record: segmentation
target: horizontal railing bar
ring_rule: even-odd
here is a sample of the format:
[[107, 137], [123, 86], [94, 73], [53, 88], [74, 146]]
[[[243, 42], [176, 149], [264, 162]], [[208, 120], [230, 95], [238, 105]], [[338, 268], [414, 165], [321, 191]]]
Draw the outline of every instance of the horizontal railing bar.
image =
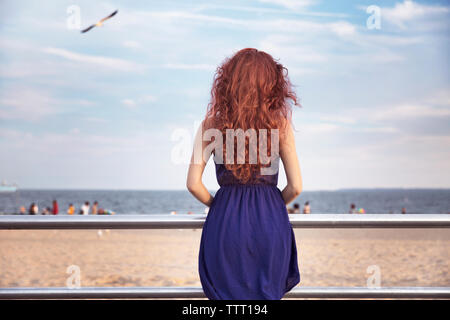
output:
[[[86, 298], [90, 299], [99, 298], [191, 298], [206, 298], [201, 287], [86, 287], [84, 288], [5, 288], [0, 289], [0, 299], [73, 299]], [[450, 298], [450, 287], [392, 287], [378, 288], [356, 287], [301, 287], [293, 289], [286, 294], [284, 298]]]
[[[51, 216], [13, 215], [0, 215], [0, 229], [179, 229], [183, 228], [188, 229], [202, 228], [206, 217], [204, 214], [178, 215], [147, 214], [133, 215], [122, 214], [108, 216], [98, 215], [80, 216], [82, 215], [71, 216], [67, 215]], [[288, 217], [294, 228], [450, 228], [450, 214], [307, 214], [293, 214]]]

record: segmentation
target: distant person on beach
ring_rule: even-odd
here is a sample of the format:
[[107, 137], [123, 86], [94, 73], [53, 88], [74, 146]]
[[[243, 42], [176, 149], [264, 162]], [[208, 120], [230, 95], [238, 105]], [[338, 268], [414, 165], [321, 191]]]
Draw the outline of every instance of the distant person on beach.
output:
[[[292, 105], [299, 105], [295, 92], [288, 76], [288, 69], [264, 51], [246, 47], [225, 60], [216, 70], [207, 111], [196, 136], [186, 183], [187, 188], [195, 198], [210, 208], [202, 232], [199, 251], [198, 270], [203, 291], [209, 300], [279, 300], [300, 282], [295, 236], [290, 223], [286, 206], [300, 195], [302, 188], [302, 181], [292, 125]], [[213, 197], [202, 182], [205, 167], [211, 157], [214, 161], [219, 189]], [[282, 191], [277, 188], [279, 162], [280, 158], [287, 177], [287, 185]], [[230, 147], [237, 152], [228, 152]]]
[[352, 203], [350, 206], [350, 210], [349, 213], [352, 214], [357, 213], [356, 205]]
[[19, 210], [19, 211], [21, 215], [26, 214], [26, 208], [23, 206], [21, 206]]
[[80, 214], [85, 215], [89, 215], [90, 204], [87, 200], [81, 207], [80, 212]]
[[306, 202], [305, 202], [303, 210], [303, 214], [310, 214], [311, 212], [309, 201], [308, 201]]
[[294, 203], [292, 208], [289, 208], [288, 206], [288, 213], [293, 214], [300, 213], [300, 207], [298, 203]]
[[53, 215], [57, 215], [59, 212], [58, 202], [55, 200], [53, 200], [52, 213]]
[[94, 201], [91, 211], [91, 214], [96, 215], [98, 212], [98, 202], [96, 201]]
[[402, 215], [403, 214], [406, 214], [406, 209], [404, 206], [401, 210]]
[[51, 208], [49, 207], [45, 207], [42, 212], [42, 215], [49, 215], [51, 212]]
[[37, 204], [33, 203], [31, 203], [29, 210], [29, 214], [32, 215], [37, 215], [39, 211], [38, 212], [38, 208]]
[[75, 208], [71, 202], [69, 205], [68, 211], [67, 209], [67, 214], [69, 215], [73, 215], [75, 212]]
[[101, 215], [114, 215], [115, 213], [116, 212], [107, 209], [99, 208], [98, 211], [98, 213], [96, 214]]

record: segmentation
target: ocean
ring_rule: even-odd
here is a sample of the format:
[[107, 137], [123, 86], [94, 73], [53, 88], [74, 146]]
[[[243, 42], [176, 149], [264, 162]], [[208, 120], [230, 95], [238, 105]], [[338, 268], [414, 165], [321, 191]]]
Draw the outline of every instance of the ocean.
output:
[[[32, 202], [38, 203], [40, 213], [44, 207], [51, 207], [54, 199], [58, 201], [60, 212], [65, 214], [70, 203], [75, 204], [77, 214], [80, 207], [85, 201], [93, 202], [98, 200], [100, 208], [111, 210], [118, 214], [168, 214], [172, 211], [186, 215], [189, 211], [195, 213], [204, 213], [206, 207], [195, 199], [188, 191], [174, 191], [156, 190], [142, 191], [120, 190], [20, 190], [14, 193], [0, 193], [0, 214], [14, 214], [19, 212], [20, 206], [25, 206], [27, 211]], [[306, 201], [310, 201], [311, 213], [348, 213], [350, 204], [354, 203], [357, 208], [364, 208], [366, 213], [401, 213], [402, 207], [406, 208], [407, 213], [417, 214], [421, 213], [426, 214], [437, 213], [441, 214], [450, 213], [450, 189], [353, 189], [351, 190], [323, 191], [304, 191], [291, 205], [296, 202], [300, 204], [301, 209]]]

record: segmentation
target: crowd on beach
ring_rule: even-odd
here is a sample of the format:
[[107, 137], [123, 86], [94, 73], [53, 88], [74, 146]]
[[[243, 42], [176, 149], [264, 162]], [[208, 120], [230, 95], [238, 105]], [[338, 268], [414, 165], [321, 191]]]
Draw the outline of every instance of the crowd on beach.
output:
[[[91, 207], [89, 201], [85, 201], [83, 205], [81, 205], [78, 214], [83, 215], [90, 215], [88, 214], [97, 215], [107, 215], [114, 214], [114, 212], [110, 210], [99, 208], [99, 204], [96, 200]], [[57, 215], [60, 213], [59, 206], [57, 200], [53, 200], [51, 207], [44, 207], [39, 213], [39, 208], [37, 204], [33, 202], [30, 206], [28, 210], [28, 215]], [[66, 212], [69, 215], [75, 215], [76, 211], [75, 207], [71, 202]], [[20, 214], [27, 214], [26, 208], [24, 206], [20, 206]]]
[[[301, 206], [297, 203], [294, 203], [292, 207], [287, 207], [287, 209], [288, 213], [293, 214], [298, 214], [301, 212], [300, 207]], [[310, 214], [311, 212], [309, 201], [308, 201], [306, 202], [305, 202], [302, 213], [305, 214]]]
[[[89, 201], [85, 201], [80, 207], [78, 214], [81, 215], [111, 215], [116, 213], [108, 209], [99, 208], [99, 203], [95, 200], [92, 206], [91, 206]], [[40, 213], [37, 203], [31, 203], [31, 204], [28, 210], [28, 215], [58, 215], [60, 212], [58, 203], [56, 199], [52, 203], [52, 207], [44, 207]], [[294, 203], [292, 207], [287, 207], [288, 214], [311, 214], [311, 209], [310, 202], [306, 201], [303, 206], [302, 211], [299, 203]], [[350, 204], [349, 214], [364, 214], [366, 213], [364, 208], [357, 208], [355, 203]], [[75, 207], [71, 202], [66, 212], [69, 215], [74, 215], [76, 211]], [[26, 208], [22, 205], [20, 208], [20, 214], [27, 214]], [[402, 214], [406, 214], [406, 208], [402, 207], [401, 212]], [[177, 211], [173, 211], [169, 214], [173, 215], [177, 214]], [[193, 212], [189, 210], [188, 214], [193, 214]], [[205, 209], [205, 213], [208, 213], [208, 208]]]
[[[294, 203], [292, 207], [287, 207], [288, 213], [291, 214], [300, 214], [301, 212], [304, 214], [309, 214], [311, 213], [311, 209], [309, 201], [305, 201], [302, 212], [300, 209], [300, 205], [298, 203]], [[353, 202], [350, 206], [349, 214], [364, 214], [366, 213], [364, 208], [357, 208], [355, 204]], [[406, 208], [402, 207], [401, 212], [402, 214], [406, 214]]]

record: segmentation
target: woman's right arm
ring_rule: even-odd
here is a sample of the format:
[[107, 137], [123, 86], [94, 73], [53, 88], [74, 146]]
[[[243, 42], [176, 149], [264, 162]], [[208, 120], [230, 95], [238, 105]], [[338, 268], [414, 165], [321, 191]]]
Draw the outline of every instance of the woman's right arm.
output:
[[286, 187], [282, 191], [282, 196], [285, 204], [287, 204], [294, 200], [302, 191], [302, 180], [299, 163], [296, 151], [295, 142], [292, 126], [288, 120], [286, 128], [285, 136], [280, 145], [280, 156], [283, 164], [287, 179], [287, 183]]

